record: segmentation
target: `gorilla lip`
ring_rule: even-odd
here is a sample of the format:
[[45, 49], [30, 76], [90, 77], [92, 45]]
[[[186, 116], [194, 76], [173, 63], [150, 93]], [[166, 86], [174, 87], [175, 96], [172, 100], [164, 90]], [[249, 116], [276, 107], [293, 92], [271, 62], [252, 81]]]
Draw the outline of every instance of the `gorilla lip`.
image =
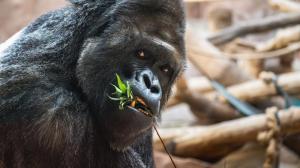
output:
[[141, 112], [147, 116], [151, 117], [152, 115], [152, 113], [150, 109], [143, 100], [144, 99], [142, 99], [138, 97], [136, 97], [132, 102], [131, 100], [130, 106], [128, 106], [139, 111], [140, 112]]

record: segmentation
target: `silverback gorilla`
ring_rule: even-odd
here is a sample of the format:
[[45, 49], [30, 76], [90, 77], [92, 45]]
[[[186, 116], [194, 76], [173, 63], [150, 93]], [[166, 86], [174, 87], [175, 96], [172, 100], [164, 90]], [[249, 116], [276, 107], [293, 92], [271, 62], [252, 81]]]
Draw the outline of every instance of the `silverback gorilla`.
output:
[[[23, 29], [0, 47], [0, 168], [75, 168], [84, 167], [97, 168], [155, 168], [152, 155], [152, 125], [156, 123], [160, 116], [160, 112], [168, 97], [172, 84], [185, 65], [184, 42], [184, 14], [181, 0], [70, 0], [71, 4], [64, 8], [45, 14]], [[134, 94], [139, 96], [152, 113], [152, 117], [146, 117], [137, 109], [126, 106], [122, 111], [118, 107], [118, 103], [108, 98], [114, 91], [112, 84], [116, 84], [116, 74], [120, 74], [121, 79], [130, 83]]]

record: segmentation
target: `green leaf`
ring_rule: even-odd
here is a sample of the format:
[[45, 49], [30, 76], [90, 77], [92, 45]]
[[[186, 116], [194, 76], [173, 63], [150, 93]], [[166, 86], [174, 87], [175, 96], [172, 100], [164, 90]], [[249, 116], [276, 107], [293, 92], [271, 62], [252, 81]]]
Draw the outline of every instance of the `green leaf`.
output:
[[126, 102], [122, 102], [121, 105], [123, 108], [125, 106]]
[[119, 97], [120, 101], [126, 101], [128, 99], [125, 97]]
[[108, 96], [109, 98], [109, 99], [118, 101], [122, 99], [118, 98], [116, 98]]
[[122, 81], [119, 75], [117, 74], [116, 73], [117, 81], [119, 88], [122, 92], [122, 93], [126, 93], [126, 89], [127, 91], [126, 86]]
[[118, 93], [123, 93], [121, 89], [120, 89], [116, 86], [114, 84], [110, 84], [115, 88], [117, 94]]
[[111, 100], [119, 101], [119, 109], [122, 110], [123, 110], [127, 103], [131, 103], [129, 102], [133, 100], [133, 97], [134, 99], [132, 89], [128, 81], [126, 81], [126, 84], [123, 82], [118, 74], [116, 74], [117, 82], [118, 86], [112, 84], [112, 85], [115, 89], [115, 92], [111, 94], [116, 96], [112, 97], [108, 96]]
[[121, 110], [125, 109], [124, 108], [120, 103], [119, 108]]
[[127, 82], [126, 84], [127, 88], [127, 98], [132, 99], [133, 99], [132, 91], [130, 85], [128, 81]]

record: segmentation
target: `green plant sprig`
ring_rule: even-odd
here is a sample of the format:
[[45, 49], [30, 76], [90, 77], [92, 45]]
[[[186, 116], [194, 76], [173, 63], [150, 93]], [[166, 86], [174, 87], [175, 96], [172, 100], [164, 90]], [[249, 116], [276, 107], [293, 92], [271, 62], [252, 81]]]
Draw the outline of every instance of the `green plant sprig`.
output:
[[126, 83], [123, 82], [118, 74], [116, 74], [117, 82], [117, 86], [113, 84], [112, 85], [116, 91], [112, 94], [117, 97], [113, 97], [107, 96], [112, 100], [119, 101], [119, 109], [122, 110], [123, 110], [125, 106], [134, 100], [134, 98], [133, 94], [132, 89], [128, 81], [126, 81]]
[[[135, 101], [131, 87], [128, 81], [126, 81], [126, 83], [123, 82], [118, 74], [116, 74], [117, 82], [117, 86], [113, 84], [112, 85], [115, 89], [115, 93], [114, 91], [113, 95], [116, 95], [116, 97], [112, 97], [108, 96], [111, 100], [119, 101], [119, 109], [122, 110], [124, 109], [125, 105]], [[160, 140], [172, 163], [174, 167], [175, 168], [176, 168], [176, 165], [172, 157], [168, 151], [165, 144], [162, 139], [155, 125], [153, 125], [154, 129], [156, 132]], [[147, 116], [152, 116], [147, 113], [143, 113]]]

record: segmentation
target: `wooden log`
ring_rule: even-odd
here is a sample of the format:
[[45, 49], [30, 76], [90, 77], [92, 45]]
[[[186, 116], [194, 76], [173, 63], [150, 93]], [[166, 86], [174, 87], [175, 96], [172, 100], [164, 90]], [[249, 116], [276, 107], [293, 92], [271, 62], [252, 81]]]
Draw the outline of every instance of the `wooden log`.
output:
[[300, 139], [300, 134], [298, 133], [299, 134], [291, 135], [286, 137], [283, 142], [284, 144], [285, 145], [293, 151], [298, 155], [300, 156], [300, 143], [299, 145]]
[[187, 84], [189, 89], [195, 92], [202, 93], [208, 92], [213, 90], [213, 89], [211, 85], [209, 80], [205, 77], [201, 76], [202, 77], [194, 77], [187, 80]]
[[[264, 100], [272, 96], [276, 95], [276, 92], [272, 84], [269, 85], [259, 79], [258, 80], [254, 80], [243, 83], [237, 85], [233, 85], [227, 88], [229, 92], [238, 98], [245, 101], [250, 102], [255, 102], [259, 101]], [[189, 89], [193, 91], [202, 94], [206, 96], [211, 100], [218, 100], [222, 102], [226, 102], [226, 100], [216, 92], [213, 89], [207, 79], [206, 80], [202, 78], [197, 78], [193, 79], [193, 78], [187, 81]], [[279, 76], [279, 85], [283, 87], [284, 90], [293, 95], [300, 95], [300, 72], [290, 72], [292, 73], [283, 74]], [[182, 102], [182, 101], [176, 98], [172, 97], [171, 102], [168, 106], [173, 106]], [[197, 85], [197, 81], [199, 81], [199, 85]], [[204, 83], [204, 85], [200, 85], [200, 83]], [[177, 92], [175, 89], [175, 93]]]
[[[196, 135], [205, 132], [206, 128], [205, 126], [198, 126], [196, 127], [189, 127], [171, 128], [159, 129], [159, 132], [163, 139], [163, 142], [167, 145], [168, 151], [173, 150], [173, 140], [180, 137], [191, 135]], [[227, 147], [223, 146], [219, 149], [211, 148], [213, 150], [206, 151], [202, 153], [208, 152], [206, 156], [205, 154], [200, 157], [197, 158], [199, 158], [206, 161], [216, 161], [237, 149], [237, 148], [241, 147], [241, 144], [228, 144], [228, 146]], [[160, 140], [159, 141], [157, 135], [154, 135], [153, 146], [155, 150], [162, 151], [163, 153], [164, 149]]]
[[[249, 102], [253, 102], [265, 99], [271, 96], [277, 95], [276, 94], [276, 90], [273, 84], [272, 83], [268, 84], [263, 81], [264, 80], [259, 79], [255, 80], [236, 85], [231, 86], [227, 88], [228, 92], [230, 93], [239, 99], [242, 100]], [[278, 76], [278, 84], [288, 93], [292, 95], [299, 94], [300, 92], [300, 72], [291, 72], [293, 73], [289, 73], [283, 74]], [[225, 98], [221, 96], [216, 92], [211, 92], [213, 93], [207, 93], [206, 95], [209, 99], [214, 100], [218, 100], [222, 102], [226, 102]]]
[[[173, 156], [172, 157], [176, 165], [176, 167], [181, 168], [213, 168], [213, 166], [209, 163], [204, 162], [197, 159], [191, 158], [181, 158]], [[158, 151], [154, 151], [153, 156], [154, 156], [155, 166], [155, 167], [162, 168], [174, 168], [174, 167], [169, 157], [166, 153]]]
[[240, 60], [239, 62], [239, 66], [243, 67], [244, 70], [253, 76], [257, 78], [259, 76], [260, 72], [262, 72], [264, 69], [264, 60], [260, 59], [253, 60], [253, 59], [251, 60]]
[[195, 91], [190, 89], [187, 84], [186, 80], [183, 75], [177, 82], [176, 85], [178, 90], [180, 90], [175, 97], [176, 99], [186, 103], [190, 106], [191, 110], [195, 116], [200, 120], [198, 121], [203, 121], [204, 117], [208, 122], [208, 123], [212, 123], [229, 120], [237, 118], [242, 116], [236, 111], [236, 110], [229, 106], [225, 104], [218, 102], [212, 101], [198, 93], [195, 93]]
[[[213, 87], [212, 87], [210, 82], [206, 77], [202, 76], [198, 76], [196, 77], [192, 77], [186, 80], [187, 87], [191, 90], [195, 91], [193, 92], [202, 93], [202, 94], [205, 93], [210, 92], [214, 90]], [[174, 87], [172, 90], [173, 95], [176, 95], [178, 91], [177, 87]]]
[[172, 96], [168, 101], [166, 105], [167, 108], [169, 108], [177, 105], [181, 103], [184, 103], [176, 97], [174, 96]]
[[226, 7], [221, 6], [218, 6], [211, 8], [207, 13], [208, 27], [210, 31], [211, 32], [215, 32], [215, 33], [223, 29], [231, 26], [233, 21], [233, 14], [232, 10]]
[[[214, 90], [209, 81], [206, 77], [201, 76], [199, 77], [194, 77], [187, 80], [187, 84], [189, 89], [196, 93], [202, 94], [208, 92], [210, 92]], [[166, 106], [169, 107], [171, 107], [179, 104], [182, 103], [182, 100], [179, 100], [179, 98], [173, 95], [177, 95], [178, 93], [178, 89], [176, 88], [175, 87], [172, 91], [172, 95], [170, 99], [168, 101]]]
[[205, 117], [208, 123], [212, 124], [213, 123], [230, 120], [235, 119], [241, 117], [241, 115], [236, 110], [229, 106], [216, 101], [212, 101], [201, 95], [202, 94], [191, 92], [193, 91], [188, 91], [188, 92], [184, 97], [182, 100], [189, 105], [192, 112], [199, 120], [199, 121], [203, 120], [203, 117]]
[[234, 26], [228, 28], [215, 34], [207, 39], [215, 45], [217, 45], [222, 44], [231, 40], [239, 36], [245, 35], [251, 33], [255, 33], [274, 29], [287, 26], [298, 24], [300, 23], [300, 13], [294, 13], [292, 14], [284, 14], [275, 16], [271, 16], [266, 18], [263, 18], [258, 20], [250, 21]]
[[260, 52], [265, 51], [269, 51], [282, 48], [287, 46], [291, 43], [300, 41], [300, 25], [296, 25], [296, 26], [289, 27], [284, 29], [279, 29], [276, 33], [274, 37], [265, 42], [260, 43], [256, 45], [255, 44], [256, 51]]
[[266, 59], [271, 58], [281, 57], [287, 55], [292, 54], [300, 50], [300, 42], [296, 42], [294, 43], [290, 43], [287, 47], [278, 49], [277, 50], [262, 52], [255, 52], [239, 53], [235, 54], [227, 53], [223, 53], [223, 56], [225, 56], [225, 58], [229, 59], [246, 60], [247, 60]]
[[[211, 59], [224, 59], [243, 60], [251, 60], [264, 59], [281, 57], [292, 54], [300, 50], [300, 42], [292, 42], [294, 43], [289, 43], [286, 47], [270, 51], [260, 52], [248, 52], [238, 53], [234, 53], [220, 52], [222, 53], [218, 56], [204, 52], [206, 53], [198, 56], [204, 57], [207, 57]], [[235, 40], [241, 45], [248, 45], [246, 46], [255, 49], [256, 46], [255, 45], [240, 39]]]
[[285, 12], [299, 12], [300, 10], [300, 3], [298, 2], [293, 1], [295, 0], [269, 0], [269, 3], [272, 7], [273, 8], [280, 11]]
[[252, 79], [244, 71], [233, 62], [227, 59], [222, 54], [219, 49], [212, 45], [207, 41], [201, 37], [197, 31], [191, 28], [187, 30], [186, 42], [187, 52], [188, 57], [191, 61], [194, 66], [199, 69], [203, 69], [211, 78], [225, 85], [230, 85], [243, 82]]
[[[232, 145], [240, 145], [250, 141], [256, 141], [258, 133], [267, 129], [267, 118], [265, 114], [262, 114], [253, 116], [225, 122], [209, 126], [201, 126], [185, 128], [178, 128], [160, 129], [160, 134], [165, 140], [170, 152], [178, 156], [189, 157], [203, 158], [207, 158], [210, 154], [214, 155], [214, 152], [217, 152], [221, 150], [228, 149]], [[298, 133], [300, 132], [300, 108], [291, 108], [291, 109], [279, 111], [278, 115], [281, 125], [281, 130], [283, 134], [288, 135]], [[153, 146], [158, 149], [161, 148], [157, 145]], [[157, 138], [154, 138], [154, 142], [157, 142]], [[170, 137], [166, 140], [165, 137]]]

